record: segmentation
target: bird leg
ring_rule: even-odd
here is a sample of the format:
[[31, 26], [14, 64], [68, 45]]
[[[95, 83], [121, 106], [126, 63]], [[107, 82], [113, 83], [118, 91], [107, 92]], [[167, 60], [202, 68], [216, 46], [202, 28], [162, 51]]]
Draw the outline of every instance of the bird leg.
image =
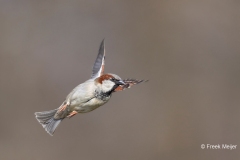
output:
[[79, 112], [75, 111], [73, 111], [66, 117], [70, 118], [77, 114]]
[[56, 112], [58, 113], [65, 110], [69, 104], [69, 102], [66, 103], [66, 104], [58, 108], [60, 109]]

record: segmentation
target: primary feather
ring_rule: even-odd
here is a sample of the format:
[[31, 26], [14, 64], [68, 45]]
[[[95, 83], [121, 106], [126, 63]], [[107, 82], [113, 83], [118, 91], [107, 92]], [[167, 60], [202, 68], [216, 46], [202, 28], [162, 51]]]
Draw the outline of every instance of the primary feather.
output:
[[100, 46], [97, 58], [96, 59], [93, 67], [92, 74], [91, 78], [94, 79], [101, 76], [102, 75], [104, 71], [105, 55], [105, 46], [104, 39], [103, 39]]

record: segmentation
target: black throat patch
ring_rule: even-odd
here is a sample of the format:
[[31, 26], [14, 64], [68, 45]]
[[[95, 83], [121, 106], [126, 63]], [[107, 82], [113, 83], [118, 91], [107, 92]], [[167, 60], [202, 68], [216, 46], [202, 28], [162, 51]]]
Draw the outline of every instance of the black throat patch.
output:
[[107, 92], [103, 92], [95, 91], [95, 97], [101, 100], [105, 101], [110, 97], [111, 97], [112, 92], [118, 87], [118, 85], [114, 85], [112, 89], [111, 90]]

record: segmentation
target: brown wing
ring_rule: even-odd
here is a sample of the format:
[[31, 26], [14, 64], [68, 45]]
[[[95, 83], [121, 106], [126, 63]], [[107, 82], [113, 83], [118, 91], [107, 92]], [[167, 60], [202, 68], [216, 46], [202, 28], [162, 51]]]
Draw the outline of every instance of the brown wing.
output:
[[127, 79], [122, 81], [125, 82], [125, 85], [121, 85], [119, 86], [114, 90], [115, 92], [125, 90], [127, 88], [131, 88], [131, 86], [144, 82], [147, 82], [149, 80], [143, 80], [131, 79]]

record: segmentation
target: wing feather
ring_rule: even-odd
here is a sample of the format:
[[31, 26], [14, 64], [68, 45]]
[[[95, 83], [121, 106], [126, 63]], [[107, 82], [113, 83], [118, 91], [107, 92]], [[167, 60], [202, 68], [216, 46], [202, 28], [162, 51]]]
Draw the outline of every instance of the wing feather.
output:
[[147, 82], [149, 80], [144, 80], [130, 79], [126, 79], [122, 81], [126, 84], [118, 86], [114, 91], [116, 92], [117, 91], [122, 91], [128, 88], [130, 88], [134, 85], [144, 82]]
[[105, 51], [105, 44], [104, 39], [103, 39], [100, 46], [97, 58], [96, 59], [92, 70], [92, 74], [91, 78], [95, 78], [94, 79], [101, 76], [102, 75], [104, 71]]

